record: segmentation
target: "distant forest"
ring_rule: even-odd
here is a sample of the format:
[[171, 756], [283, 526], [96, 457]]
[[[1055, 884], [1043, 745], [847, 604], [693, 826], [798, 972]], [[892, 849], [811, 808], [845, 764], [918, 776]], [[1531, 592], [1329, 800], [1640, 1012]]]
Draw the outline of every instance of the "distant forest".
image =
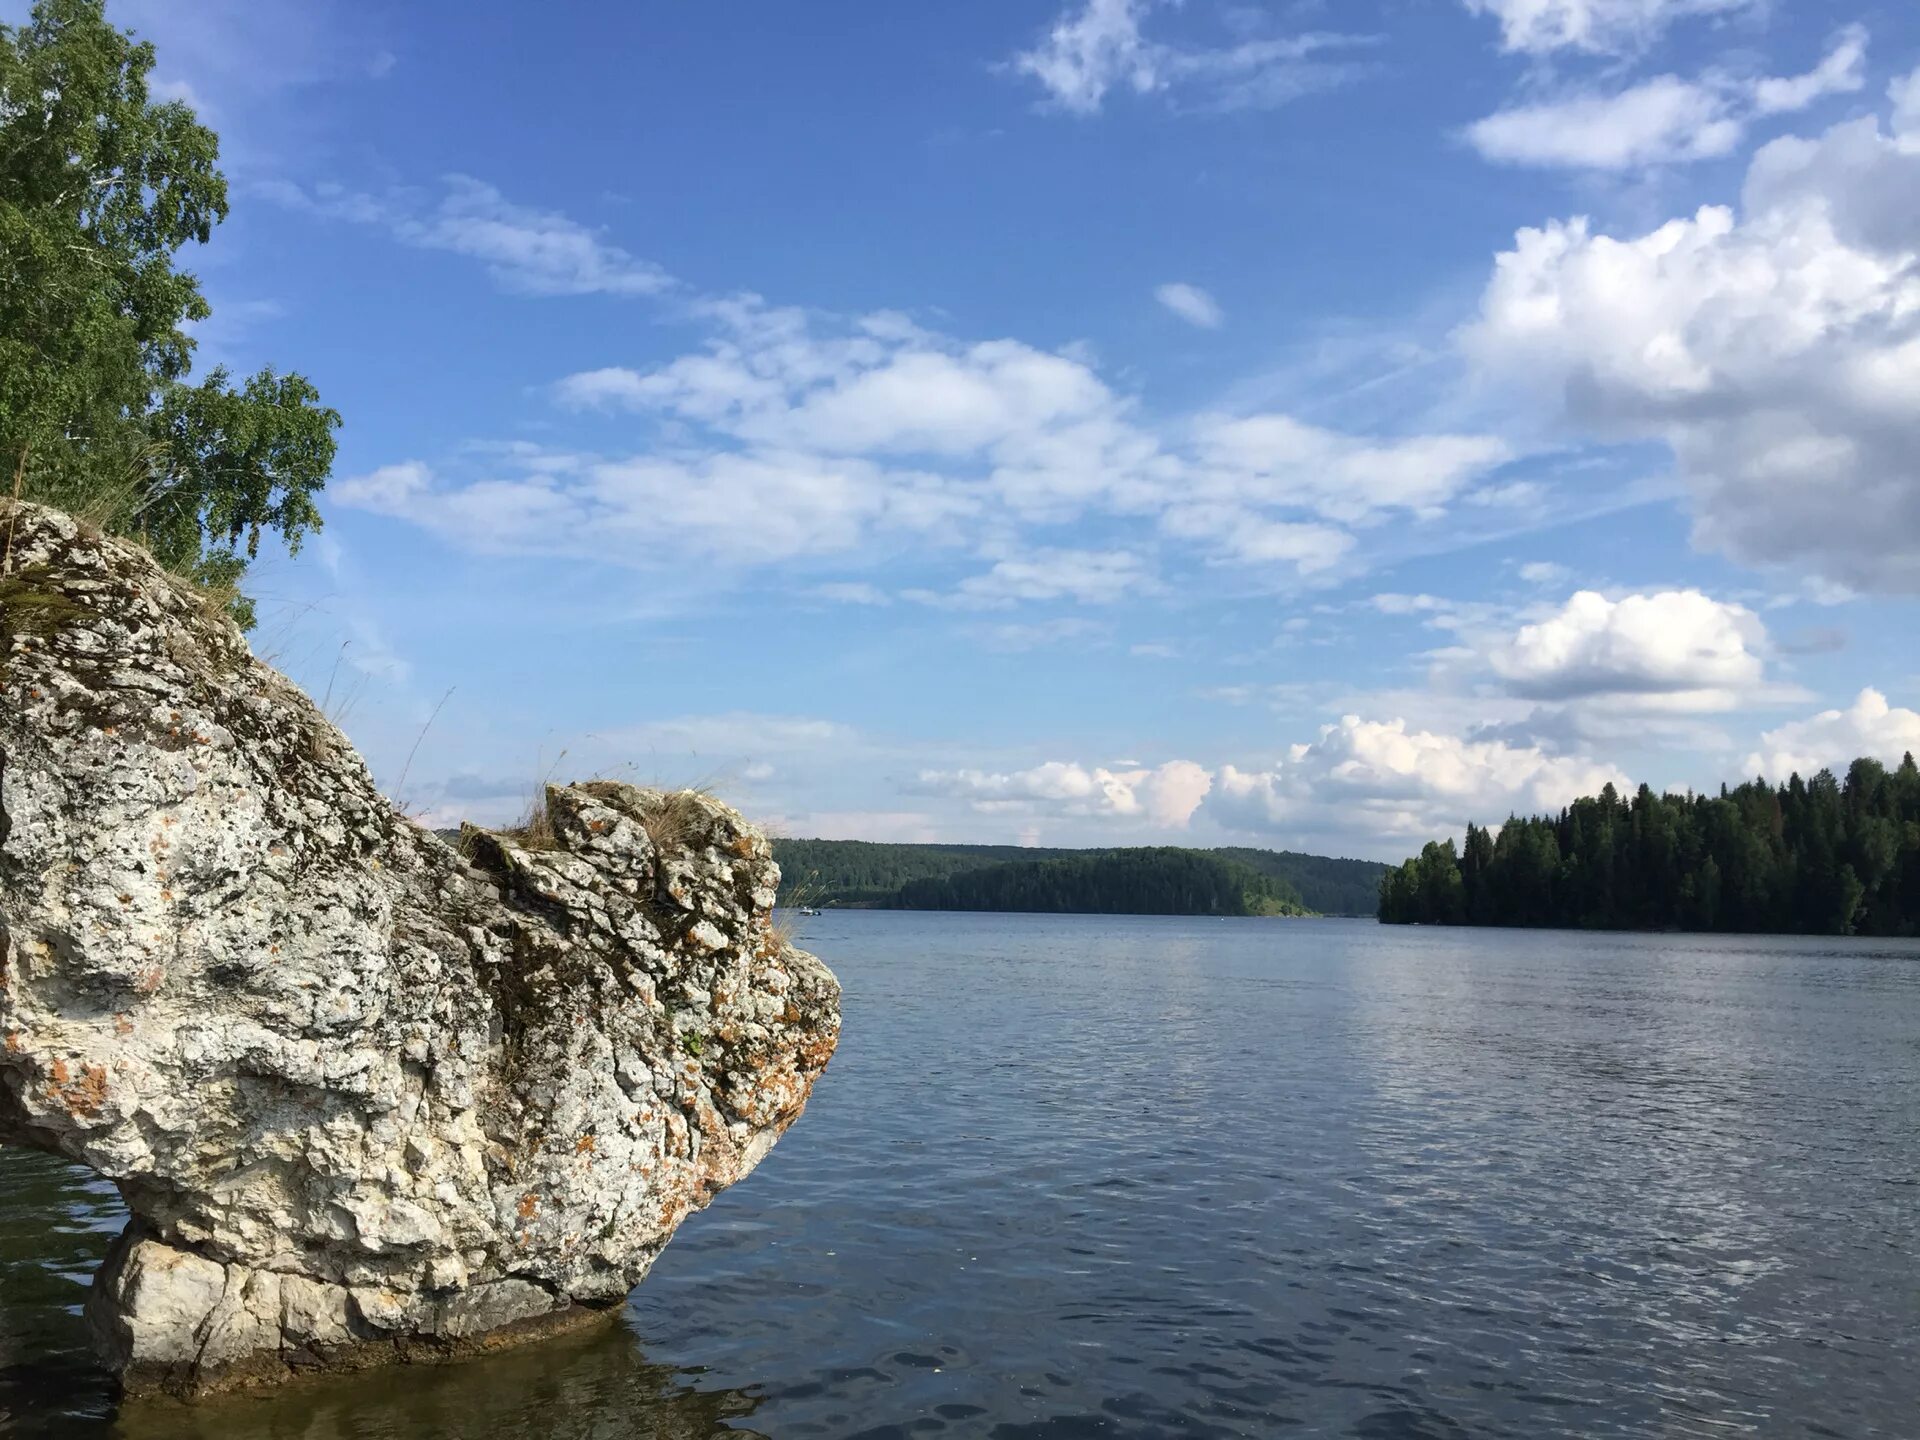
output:
[[1008, 846], [882, 844], [871, 842], [779, 839], [772, 843], [782, 870], [782, 903], [883, 908], [1036, 910], [1090, 913], [1290, 914], [1372, 914], [1386, 867], [1378, 863], [1246, 848], [1203, 850], [1168, 847], [1104, 850], [1082, 850]]
[[1580, 798], [1556, 817], [1510, 818], [1496, 837], [1470, 823], [1460, 851], [1451, 840], [1430, 843], [1381, 882], [1377, 915], [1385, 923], [1450, 924], [1907, 936], [1920, 934], [1920, 774], [1910, 753], [1895, 772], [1873, 759], [1854, 760], [1843, 783], [1825, 769], [1806, 781], [1796, 774], [1777, 788], [1759, 779], [1713, 795], [1657, 795], [1644, 785], [1627, 801], [1610, 784], [1596, 797]]
[[1168, 847], [1125, 849], [1001, 864], [907, 882], [885, 904], [886, 908], [1009, 912], [1253, 916], [1295, 916], [1309, 913], [1296, 890], [1285, 882], [1213, 853]]

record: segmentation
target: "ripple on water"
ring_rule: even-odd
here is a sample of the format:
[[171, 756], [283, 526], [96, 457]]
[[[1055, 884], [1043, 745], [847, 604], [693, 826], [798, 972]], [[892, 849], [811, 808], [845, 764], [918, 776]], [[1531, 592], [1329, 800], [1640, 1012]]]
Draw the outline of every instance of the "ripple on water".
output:
[[686, 1226], [616, 1328], [443, 1371], [389, 1372], [199, 1412], [152, 1408], [112, 1419], [108, 1387], [86, 1357], [78, 1316], [81, 1283], [120, 1220], [112, 1191], [47, 1160], [7, 1154], [0, 1185], [0, 1430], [26, 1435], [352, 1437], [906, 1436], [1127, 1437], [1331, 1434], [1394, 1440], [1556, 1436], [1911, 1435], [1920, 1404], [1915, 1115], [1920, 1112], [1920, 946], [1893, 943], [1385, 930], [1361, 924], [862, 914], [824, 916], [809, 937], [846, 983], [846, 1038], [807, 1115], [754, 1177]]

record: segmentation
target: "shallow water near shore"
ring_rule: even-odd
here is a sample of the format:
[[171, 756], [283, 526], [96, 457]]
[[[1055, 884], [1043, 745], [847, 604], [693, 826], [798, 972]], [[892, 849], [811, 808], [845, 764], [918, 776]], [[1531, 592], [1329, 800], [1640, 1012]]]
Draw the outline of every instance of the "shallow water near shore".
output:
[[111, 1187], [46, 1157], [0, 1151], [0, 1433], [36, 1436], [593, 1439], [714, 1435], [1080, 1437], [1343, 1435], [1388, 1440], [1490, 1436], [1913, 1436], [1920, 1392], [1920, 942], [1391, 929], [1364, 923], [881, 913], [828, 913], [801, 933], [846, 985], [844, 1042], [805, 1115], [754, 1175], [688, 1222], [616, 1324], [455, 1366], [369, 1372], [203, 1407], [115, 1407], [111, 1385], [87, 1355], [78, 1312], [88, 1274], [123, 1219]]

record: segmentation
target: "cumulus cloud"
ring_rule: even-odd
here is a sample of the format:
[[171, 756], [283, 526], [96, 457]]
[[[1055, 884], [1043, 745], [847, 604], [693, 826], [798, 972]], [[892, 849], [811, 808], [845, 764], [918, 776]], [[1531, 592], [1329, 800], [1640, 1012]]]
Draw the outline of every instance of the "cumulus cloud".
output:
[[[1354, 549], [1347, 526], [1379, 523], [1395, 515], [1432, 518], [1512, 457], [1507, 444], [1492, 436], [1446, 434], [1364, 439], [1305, 424], [1285, 414], [1207, 415], [1154, 427], [1076, 351], [1045, 351], [1013, 339], [963, 343], [888, 311], [844, 323], [744, 298], [702, 306], [715, 329], [705, 348], [650, 370], [603, 368], [566, 377], [553, 390], [562, 406], [682, 422], [675, 442], [757, 456], [814, 457], [814, 467], [858, 474], [884, 492], [892, 475], [910, 478], [918, 494], [912, 512], [951, 535], [973, 538], [995, 563], [993, 574], [961, 587], [959, 602], [1095, 597], [1086, 585], [1020, 584], [1029, 562], [1006, 557], [1010, 535], [1099, 515], [1199, 549], [1204, 559], [1291, 576], [1331, 571]], [[1145, 565], [1129, 561], [1122, 571], [1107, 567], [1106, 599], [1137, 588]], [[864, 483], [842, 498], [881, 503]], [[1145, 538], [1107, 548], [1139, 554]]]
[[1464, 0], [1469, 11], [1499, 20], [1505, 50], [1540, 55], [1563, 49], [1601, 53], [1622, 53], [1636, 50], [1655, 39], [1672, 24], [1683, 18], [1727, 13], [1752, 8], [1763, 0]]
[[1497, 261], [1476, 321], [1462, 333], [1463, 346], [1485, 374], [1599, 440], [1665, 440], [1694, 497], [1696, 540], [1749, 563], [1793, 564], [1829, 581], [1880, 591], [1920, 591], [1920, 408], [1912, 399], [1920, 390], [1920, 134], [1904, 116], [1911, 78], [1897, 87], [1893, 131], [1868, 118], [1835, 126], [1816, 139], [1786, 138], [1762, 147], [1750, 166], [1740, 211], [1714, 206], [1622, 240], [1596, 233], [1584, 217], [1524, 230]]
[[1855, 757], [1875, 757], [1890, 766], [1898, 765], [1907, 753], [1920, 754], [1920, 712], [1892, 706], [1879, 690], [1863, 688], [1849, 708], [1825, 710], [1805, 720], [1790, 723], [1762, 734], [1760, 749], [1746, 757], [1746, 774], [1764, 776], [1778, 783], [1794, 773], [1809, 777], [1824, 767], [1842, 771]]
[[1172, 282], [1156, 288], [1155, 295], [1160, 304], [1178, 317], [1199, 328], [1214, 329], [1222, 325], [1224, 317], [1221, 308], [1212, 295], [1202, 288], [1183, 282]]
[[1053, 761], [1029, 769], [1010, 772], [991, 772], [974, 769], [921, 771], [917, 779], [918, 792], [964, 799], [977, 810], [1146, 820], [1161, 827], [1185, 827], [1213, 784], [1209, 770], [1191, 761], [1175, 760], [1150, 769], [1143, 766], [1123, 768], [1088, 767], [1077, 763]]
[[1358, 67], [1319, 58], [1323, 53], [1366, 43], [1366, 38], [1325, 33], [1247, 38], [1215, 48], [1180, 47], [1145, 36], [1144, 24], [1159, 0], [1085, 0], [1078, 9], [1064, 12], [1035, 46], [1013, 56], [1008, 68], [1037, 82], [1046, 93], [1049, 108], [1083, 116], [1098, 113], [1110, 93], [1119, 90], [1142, 94], [1190, 92], [1202, 107], [1228, 109], [1260, 108], [1278, 105], [1352, 77]]
[[1614, 601], [1594, 591], [1578, 591], [1552, 616], [1524, 626], [1490, 648], [1485, 659], [1515, 695], [1554, 701], [1607, 694], [1655, 697], [1699, 709], [1729, 709], [1756, 693], [1764, 678], [1766, 633], [1757, 615], [1740, 605], [1717, 601], [1694, 589], [1629, 595]]
[[1683, 163], [1727, 155], [1737, 148], [1753, 118], [1801, 110], [1827, 95], [1856, 92], [1864, 86], [1866, 31], [1857, 25], [1843, 32], [1825, 58], [1812, 70], [1801, 75], [1744, 80], [1718, 73], [1688, 80], [1668, 73], [1612, 94], [1580, 92], [1502, 110], [1467, 127], [1466, 138], [1486, 159], [1516, 165], [1618, 170], [1657, 164]]
[[1610, 782], [1624, 789], [1630, 782], [1618, 769], [1584, 758], [1555, 755], [1535, 747], [1409, 729], [1403, 720], [1373, 721], [1351, 714], [1323, 728], [1315, 742], [1294, 745], [1280, 765], [1263, 769], [1222, 768], [1206, 804], [1206, 814], [1227, 828], [1256, 834], [1288, 836], [1333, 835], [1361, 837], [1369, 843], [1423, 839], [1459, 830], [1466, 822], [1495, 823], [1514, 812], [1552, 811]]

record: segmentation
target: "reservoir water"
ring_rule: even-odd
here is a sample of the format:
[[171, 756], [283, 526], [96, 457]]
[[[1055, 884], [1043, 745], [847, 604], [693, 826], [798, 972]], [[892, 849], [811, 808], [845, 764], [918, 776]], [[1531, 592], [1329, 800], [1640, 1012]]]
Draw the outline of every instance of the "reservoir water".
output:
[[454, 1367], [379, 1372], [203, 1408], [116, 1407], [77, 1319], [86, 1277], [122, 1220], [112, 1189], [46, 1157], [0, 1151], [0, 1434], [296, 1440], [621, 1440], [746, 1432], [778, 1437], [1099, 1437], [1339, 1435], [1385, 1440], [1563, 1436], [1913, 1436], [1920, 1433], [1920, 943], [1384, 928], [1361, 922], [828, 913], [802, 932], [845, 983], [845, 1038], [807, 1113], [757, 1173], [688, 1222], [615, 1325]]

